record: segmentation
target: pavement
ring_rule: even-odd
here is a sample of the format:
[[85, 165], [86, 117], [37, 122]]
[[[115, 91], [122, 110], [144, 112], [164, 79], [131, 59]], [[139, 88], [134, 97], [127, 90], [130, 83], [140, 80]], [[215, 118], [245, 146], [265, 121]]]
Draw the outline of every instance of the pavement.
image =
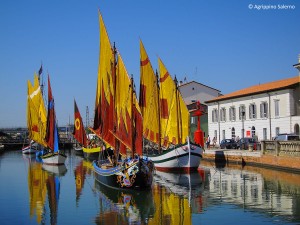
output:
[[260, 157], [262, 154], [263, 153], [259, 150], [255, 150], [251, 151], [247, 150], [231, 149], [225, 149], [211, 148], [209, 149], [205, 149], [204, 151], [204, 155], [215, 155], [222, 154], [230, 156], [243, 156]]

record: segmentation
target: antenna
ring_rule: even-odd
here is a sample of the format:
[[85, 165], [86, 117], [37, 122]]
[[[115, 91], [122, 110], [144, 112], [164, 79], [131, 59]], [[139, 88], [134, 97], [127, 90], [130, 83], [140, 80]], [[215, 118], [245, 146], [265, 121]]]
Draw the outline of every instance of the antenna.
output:
[[90, 107], [86, 106], [86, 127], [89, 127], [89, 108]]

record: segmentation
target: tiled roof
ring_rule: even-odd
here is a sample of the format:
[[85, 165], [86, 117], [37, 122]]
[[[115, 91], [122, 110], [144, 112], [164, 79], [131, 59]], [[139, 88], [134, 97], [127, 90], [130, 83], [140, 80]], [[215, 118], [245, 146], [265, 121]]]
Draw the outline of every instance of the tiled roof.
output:
[[224, 100], [240, 97], [267, 92], [272, 91], [288, 88], [292, 86], [299, 85], [300, 83], [300, 76], [295, 76], [297, 77], [288, 78], [280, 80], [262, 84], [256, 85], [240, 90], [221, 96], [205, 102], [205, 103], [209, 103]]

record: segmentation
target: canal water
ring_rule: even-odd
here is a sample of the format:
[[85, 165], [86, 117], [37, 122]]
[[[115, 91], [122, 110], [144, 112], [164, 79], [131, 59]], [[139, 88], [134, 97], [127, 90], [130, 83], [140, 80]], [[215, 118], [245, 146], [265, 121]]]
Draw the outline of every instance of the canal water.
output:
[[157, 172], [154, 178], [152, 190], [130, 192], [114, 190], [95, 182], [91, 163], [76, 155], [71, 150], [66, 153], [68, 157], [65, 166], [46, 166], [36, 162], [34, 158], [23, 156], [20, 151], [7, 151], [0, 155], [0, 224], [123, 224], [150, 224], [157, 225], [174, 224], [178, 225], [197, 224], [254, 224], [258, 225], [281, 224], [300, 224], [300, 175], [272, 170], [238, 165], [233, 166], [223, 165], [218, 165], [208, 162], [201, 162], [198, 172], [187, 175], [183, 174], [161, 173]]

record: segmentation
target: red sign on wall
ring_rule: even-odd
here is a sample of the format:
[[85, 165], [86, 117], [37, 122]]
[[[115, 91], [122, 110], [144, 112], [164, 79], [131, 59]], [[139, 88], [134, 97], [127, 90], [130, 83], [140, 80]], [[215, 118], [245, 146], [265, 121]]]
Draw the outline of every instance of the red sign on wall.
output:
[[249, 130], [246, 131], [246, 136], [249, 137], [251, 136], [251, 131]]

